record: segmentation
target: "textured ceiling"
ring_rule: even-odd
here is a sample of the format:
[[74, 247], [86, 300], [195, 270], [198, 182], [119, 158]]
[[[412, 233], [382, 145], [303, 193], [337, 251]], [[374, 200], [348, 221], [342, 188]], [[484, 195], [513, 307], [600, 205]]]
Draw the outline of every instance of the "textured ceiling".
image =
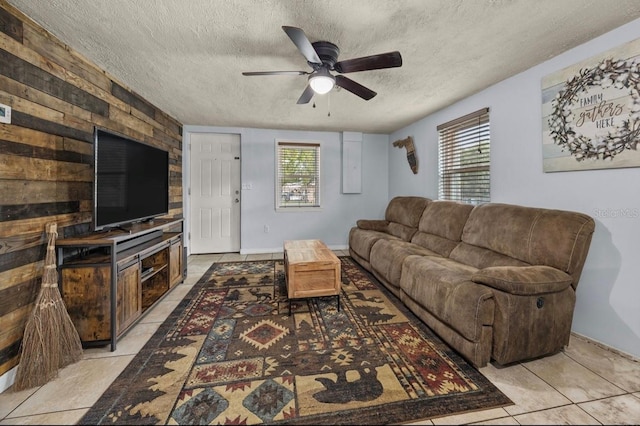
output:
[[[7, 0], [53, 34], [148, 100], [186, 125], [196, 125], [389, 133], [468, 96], [639, 17], [639, 0], [320, 0], [315, 1], [287, 0]], [[323, 40], [339, 45], [341, 60], [399, 50], [403, 58], [403, 67], [352, 73], [345, 75], [379, 93], [371, 101], [365, 101], [345, 90], [334, 89], [329, 95], [317, 96], [307, 105], [295, 104], [306, 86], [308, 76], [242, 76], [242, 71], [293, 70], [310, 71], [307, 62], [282, 29], [283, 25], [302, 28], [311, 42]]]

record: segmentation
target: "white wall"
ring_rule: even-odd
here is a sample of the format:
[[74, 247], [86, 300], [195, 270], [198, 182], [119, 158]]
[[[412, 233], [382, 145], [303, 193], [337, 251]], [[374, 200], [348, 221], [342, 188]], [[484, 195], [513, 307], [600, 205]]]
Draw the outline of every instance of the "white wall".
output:
[[[491, 201], [579, 211], [591, 215], [596, 221], [596, 228], [589, 253], [577, 292], [577, 301], [573, 322], [573, 331], [640, 358], [640, 213], [640, 168], [544, 173], [542, 166], [542, 141], [541, 80], [545, 76], [640, 37], [640, 19], [615, 30], [476, 94], [392, 134], [390, 141], [413, 135], [419, 163], [419, 174], [411, 174], [404, 152], [389, 145], [389, 197], [405, 194], [420, 195], [437, 199], [437, 125], [484, 107], [490, 107], [491, 149]], [[620, 211], [632, 212], [626, 215], [614, 214]]]
[[[359, 218], [382, 218], [388, 199], [388, 135], [363, 134], [362, 171], [362, 192], [358, 194], [342, 194], [342, 157], [341, 153], [342, 132], [295, 131], [245, 128], [228, 128], [201, 126], [184, 126], [184, 181], [186, 190], [189, 180], [189, 156], [186, 150], [190, 134], [197, 132], [234, 133], [241, 135], [241, 181], [243, 185], [251, 184], [252, 189], [243, 189], [241, 201], [241, 253], [262, 253], [282, 251], [283, 241], [289, 239], [321, 239], [332, 249], [343, 249], [348, 247], [348, 232]], [[275, 212], [275, 144], [278, 139], [321, 142], [321, 211]], [[189, 204], [187, 196], [185, 203], [186, 228], [188, 231]], [[265, 225], [269, 227], [269, 233], [264, 232]]]

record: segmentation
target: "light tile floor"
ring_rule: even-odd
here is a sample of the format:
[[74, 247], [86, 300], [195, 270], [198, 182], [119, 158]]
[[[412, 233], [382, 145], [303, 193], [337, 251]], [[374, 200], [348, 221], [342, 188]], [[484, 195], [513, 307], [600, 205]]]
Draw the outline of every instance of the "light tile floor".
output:
[[[577, 425], [596, 424], [640, 424], [640, 362], [621, 355], [574, 335], [565, 351], [550, 357], [503, 367], [492, 363], [479, 370], [514, 402], [512, 406], [444, 417], [413, 423], [417, 425], [471, 424], [500, 424], [507, 425], [530, 424], [573, 424]], [[177, 286], [117, 343], [117, 351], [111, 352], [109, 347], [86, 349], [82, 360], [61, 370], [58, 378], [40, 387], [15, 393], [11, 388], [0, 394], [0, 424], [76, 424], [133, 358], [164, 320], [213, 262], [249, 260], [282, 259], [282, 253], [248, 255], [230, 254], [195, 255], [188, 257], [188, 275], [184, 282]], [[337, 255], [349, 255], [346, 251], [338, 251]]]

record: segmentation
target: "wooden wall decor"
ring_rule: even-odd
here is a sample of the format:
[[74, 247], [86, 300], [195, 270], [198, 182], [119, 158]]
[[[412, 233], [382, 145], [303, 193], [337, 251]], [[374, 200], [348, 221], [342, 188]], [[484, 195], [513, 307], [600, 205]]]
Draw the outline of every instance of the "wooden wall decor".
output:
[[543, 172], [573, 171], [635, 167], [640, 167], [640, 117], [637, 113], [640, 109], [640, 38], [545, 76], [542, 80], [542, 136]]
[[170, 209], [168, 217], [183, 217], [182, 170], [182, 124], [153, 105], [64, 44], [4, 0], [0, 0], [0, 103], [11, 107], [11, 124], [0, 123], [0, 376], [18, 364], [20, 346], [27, 321], [40, 287], [46, 247], [45, 223], [54, 221], [58, 223], [60, 238], [78, 235], [89, 231], [92, 217], [93, 142], [94, 126], [99, 126], [170, 151]]
[[413, 173], [417, 175], [418, 167], [417, 158], [415, 154], [415, 149], [413, 139], [410, 135], [407, 138], [393, 142], [394, 147], [402, 148], [406, 148], [407, 154], [407, 159], [410, 167]]

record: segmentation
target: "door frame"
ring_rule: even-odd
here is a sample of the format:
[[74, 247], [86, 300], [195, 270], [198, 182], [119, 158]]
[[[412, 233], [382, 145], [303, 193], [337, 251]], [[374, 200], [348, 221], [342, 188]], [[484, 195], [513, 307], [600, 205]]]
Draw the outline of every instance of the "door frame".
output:
[[[195, 133], [237, 134], [240, 138], [240, 184], [242, 184], [242, 151], [243, 129], [239, 128], [222, 128], [207, 126], [198, 126], [188, 125], [183, 127], [182, 152], [182, 162], [183, 170], [182, 181], [183, 207], [185, 256], [191, 255], [190, 240], [190, 235], [191, 229], [190, 216], [191, 212], [190, 205], [190, 197], [189, 190], [191, 182], [190, 155], [190, 143], [191, 135]], [[241, 197], [239, 215], [238, 219], [239, 223], [240, 241], [240, 252], [242, 252], [242, 199]], [[185, 258], [185, 266], [187, 261]]]

